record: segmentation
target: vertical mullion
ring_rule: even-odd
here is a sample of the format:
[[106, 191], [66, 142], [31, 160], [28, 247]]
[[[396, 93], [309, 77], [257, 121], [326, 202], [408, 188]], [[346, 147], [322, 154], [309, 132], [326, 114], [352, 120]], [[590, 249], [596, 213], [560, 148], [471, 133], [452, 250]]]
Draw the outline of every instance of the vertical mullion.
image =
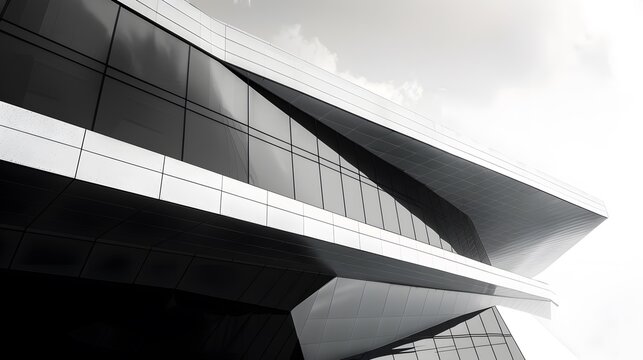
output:
[[116, 34], [117, 25], [119, 20], [120, 14], [122, 8], [123, 7], [119, 6], [114, 24], [112, 31], [112, 37], [111, 37], [107, 55], [104, 66], [103, 73], [100, 86], [92, 123], [90, 130], [94, 131], [98, 111], [101, 99], [105, 81], [107, 68], [109, 62], [114, 41]]

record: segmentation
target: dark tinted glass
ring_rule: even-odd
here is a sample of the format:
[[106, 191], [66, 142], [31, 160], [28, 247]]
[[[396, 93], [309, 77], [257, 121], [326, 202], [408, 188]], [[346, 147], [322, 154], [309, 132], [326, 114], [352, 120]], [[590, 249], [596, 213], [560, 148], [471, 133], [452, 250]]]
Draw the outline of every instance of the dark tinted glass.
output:
[[318, 163], [309, 160], [297, 155], [293, 155], [294, 174], [295, 182], [295, 198], [301, 201], [318, 207], [322, 207], [321, 187], [319, 167]]
[[344, 192], [344, 196], [346, 212], [346, 216], [355, 220], [362, 222], [364, 222], [364, 212], [361, 192], [360, 185], [359, 181], [351, 177], [346, 175], [342, 175], [342, 181]]
[[6, 12], [4, 18], [27, 29], [103, 62], [106, 60], [110, 41], [119, 5], [110, 1], [82, 0], [21, 0], [10, 2]]
[[254, 185], [279, 194], [293, 198], [293, 177], [291, 153], [278, 147], [252, 137], [250, 137], [250, 144], [249, 148], [250, 154], [249, 172], [250, 176], [250, 184]]
[[219, 62], [200, 51], [192, 48], [190, 56], [189, 76], [188, 85], [188, 99], [198, 104], [218, 112], [222, 114], [245, 124], [248, 124], [248, 84], [241, 79]]
[[121, 9], [119, 17], [109, 62], [110, 65], [148, 82], [181, 96], [185, 95], [186, 89], [188, 54], [189, 48], [187, 44], [182, 41], [125, 9]]
[[251, 88], [249, 91], [250, 106], [249, 119], [249, 125], [254, 128], [286, 142], [290, 143], [290, 128], [288, 115], [282, 111], [255, 90]]
[[412, 239], [415, 239], [415, 237], [412, 220], [410, 211], [404, 206], [396, 201], [397, 212], [399, 221], [401, 234]]
[[379, 190], [380, 199], [382, 212], [383, 217], [384, 229], [399, 234], [400, 232], [396, 209], [395, 205], [395, 201], [392, 196], [385, 192], [386, 191]]
[[317, 154], [317, 140], [314, 134], [309, 130], [312, 130], [314, 125], [313, 121], [306, 121], [303, 119], [291, 119], [292, 143], [295, 146], [314, 154]]
[[242, 181], [248, 182], [248, 135], [221, 123], [189, 111], [186, 115], [185, 140], [183, 160], [187, 162]]
[[147, 149], [179, 159], [181, 158], [184, 110], [179, 106], [107, 77], [103, 88], [96, 120], [95, 131]]
[[336, 164], [340, 164], [339, 155], [335, 149], [338, 149], [338, 145], [337, 140], [336, 133], [324, 126], [319, 126], [317, 130], [318, 130], [318, 141], [319, 155], [323, 158]]
[[357, 164], [357, 158], [355, 153], [354, 144], [349, 140], [344, 138], [340, 138], [339, 142], [340, 152], [340, 165], [344, 168], [354, 173], [358, 173]]
[[76, 125], [86, 128], [91, 128], [101, 80], [101, 74], [65, 59], [4, 34], [0, 34], [0, 99], [6, 102]]
[[364, 204], [365, 213], [366, 217], [366, 223], [383, 229], [383, 225], [381, 211], [379, 198], [377, 189], [369, 185], [362, 183], [361, 186]]
[[320, 166], [322, 179], [322, 186], [324, 209], [328, 210], [341, 215], [345, 215], [342, 188], [340, 173], [324, 166]]

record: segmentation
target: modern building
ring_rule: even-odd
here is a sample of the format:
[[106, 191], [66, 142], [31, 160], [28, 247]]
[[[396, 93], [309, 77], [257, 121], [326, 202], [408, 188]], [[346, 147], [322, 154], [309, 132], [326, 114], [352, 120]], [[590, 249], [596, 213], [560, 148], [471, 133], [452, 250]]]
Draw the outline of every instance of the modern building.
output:
[[92, 352], [96, 356], [171, 356], [212, 358], [311, 359], [522, 359], [521, 352], [495, 306], [500, 305], [547, 317], [556, 297], [546, 284], [531, 279], [607, 218], [601, 201], [537, 172], [467, 144], [418, 115], [232, 27], [211, 18], [183, 0], [0, 0], [0, 251], [3, 352], [62, 354]]

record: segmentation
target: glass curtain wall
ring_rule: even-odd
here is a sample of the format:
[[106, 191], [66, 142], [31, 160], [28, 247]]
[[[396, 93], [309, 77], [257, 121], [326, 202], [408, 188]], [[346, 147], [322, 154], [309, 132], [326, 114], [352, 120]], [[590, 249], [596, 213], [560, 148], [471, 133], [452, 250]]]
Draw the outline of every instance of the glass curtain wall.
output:
[[488, 258], [468, 217], [421, 184], [303, 112], [286, 103], [203, 51], [114, 2], [107, 0], [10, 0], [3, 3], [0, 24], [0, 77], [0, 100], [160, 153], [268, 190], [395, 233], [487, 263]]

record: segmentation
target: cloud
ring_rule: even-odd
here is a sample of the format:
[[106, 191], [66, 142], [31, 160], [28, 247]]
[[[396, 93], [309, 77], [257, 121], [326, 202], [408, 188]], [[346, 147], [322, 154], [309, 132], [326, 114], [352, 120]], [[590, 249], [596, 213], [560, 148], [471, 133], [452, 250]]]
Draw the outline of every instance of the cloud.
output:
[[[240, 3], [240, 0], [233, 0], [233, 4], [237, 5], [238, 4]], [[247, 3], [248, 3], [248, 7], [252, 7], [252, 0], [248, 0]]]
[[338, 55], [327, 48], [316, 36], [308, 39], [303, 37], [302, 30], [302, 26], [299, 24], [289, 26], [283, 27], [281, 31], [273, 38], [273, 44], [281, 48], [287, 52], [307, 61], [331, 73], [337, 73]]
[[273, 39], [272, 43], [280, 48], [329, 72], [339, 76], [376, 94], [404, 106], [411, 106], [421, 101], [424, 93], [424, 87], [416, 80], [409, 80], [401, 82], [391, 80], [378, 82], [370, 80], [361, 75], [357, 75], [349, 70], [339, 71], [338, 65], [339, 59], [338, 54], [332, 51], [316, 37], [305, 37], [303, 33], [301, 24], [296, 24], [284, 27]]

